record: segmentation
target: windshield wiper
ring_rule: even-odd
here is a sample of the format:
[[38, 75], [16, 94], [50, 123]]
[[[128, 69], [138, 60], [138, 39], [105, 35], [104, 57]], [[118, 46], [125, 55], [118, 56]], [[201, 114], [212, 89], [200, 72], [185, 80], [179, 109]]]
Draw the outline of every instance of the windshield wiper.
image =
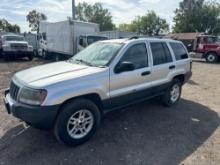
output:
[[75, 59], [75, 61], [82, 63], [89, 66], [94, 66], [92, 64], [88, 62], [81, 59]]

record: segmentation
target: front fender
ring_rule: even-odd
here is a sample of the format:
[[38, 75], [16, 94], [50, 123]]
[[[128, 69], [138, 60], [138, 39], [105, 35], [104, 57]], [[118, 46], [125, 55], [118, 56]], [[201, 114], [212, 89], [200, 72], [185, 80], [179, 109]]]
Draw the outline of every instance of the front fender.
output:
[[98, 94], [102, 101], [103, 100], [109, 98], [108, 88], [105, 87], [101, 85], [96, 84], [98, 85], [91, 84], [91, 85], [86, 84], [84, 85], [83, 83], [73, 87], [63, 88], [50, 89], [48, 92], [48, 95], [46, 99], [43, 104], [43, 105], [47, 106], [52, 105], [56, 105], [64, 103], [67, 100], [84, 95], [91, 94]]

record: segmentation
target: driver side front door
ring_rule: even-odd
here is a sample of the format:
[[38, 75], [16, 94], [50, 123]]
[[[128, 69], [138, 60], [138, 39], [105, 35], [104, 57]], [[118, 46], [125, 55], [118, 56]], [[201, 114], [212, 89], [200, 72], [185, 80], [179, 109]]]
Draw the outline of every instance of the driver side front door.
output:
[[126, 105], [132, 102], [134, 102], [144, 98], [147, 94], [145, 90], [146, 89], [151, 78], [151, 69], [149, 66], [149, 59], [146, 42], [141, 43], [135, 44], [129, 47], [120, 60], [116, 66], [123, 62], [129, 62], [133, 64], [135, 69], [132, 71], [123, 72], [119, 73], [115, 73], [113, 69], [110, 74], [110, 99], [111, 97], [110, 105], [111, 103], [110, 109], [112, 109]]

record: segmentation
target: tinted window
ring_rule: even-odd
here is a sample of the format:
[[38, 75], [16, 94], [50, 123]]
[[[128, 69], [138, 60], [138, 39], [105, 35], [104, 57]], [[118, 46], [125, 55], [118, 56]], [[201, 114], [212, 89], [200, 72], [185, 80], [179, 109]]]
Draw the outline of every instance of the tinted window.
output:
[[107, 37], [95, 36], [88, 36], [87, 39], [88, 45], [92, 44], [93, 43], [98, 41], [107, 40], [108, 38]]
[[147, 46], [143, 43], [144, 44], [138, 44], [133, 46], [128, 49], [124, 55], [121, 60], [121, 62], [128, 61], [126, 62], [130, 62], [134, 65], [135, 69], [138, 69], [143, 68], [148, 66], [148, 55], [146, 47]]
[[158, 42], [157, 43], [153, 43], [149, 44], [151, 45], [151, 47], [153, 58], [154, 65], [158, 65], [167, 63], [172, 62], [172, 57], [170, 52], [168, 48], [166, 43], [162, 43]]
[[24, 37], [20, 36], [4, 36], [4, 40], [7, 41], [24, 41]]
[[187, 52], [183, 46], [182, 44], [178, 43], [170, 43], [171, 46], [175, 55], [176, 59], [176, 60], [180, 60], [188, 58], [188, 56]]

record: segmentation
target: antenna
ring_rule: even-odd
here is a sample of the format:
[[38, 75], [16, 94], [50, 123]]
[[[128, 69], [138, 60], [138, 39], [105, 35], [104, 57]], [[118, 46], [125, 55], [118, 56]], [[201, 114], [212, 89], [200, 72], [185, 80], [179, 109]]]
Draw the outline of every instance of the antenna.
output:
[[76, 13], [75, 0], [72, 0], [72, 19], [75, 20], [77, 18], [75, 17]]

